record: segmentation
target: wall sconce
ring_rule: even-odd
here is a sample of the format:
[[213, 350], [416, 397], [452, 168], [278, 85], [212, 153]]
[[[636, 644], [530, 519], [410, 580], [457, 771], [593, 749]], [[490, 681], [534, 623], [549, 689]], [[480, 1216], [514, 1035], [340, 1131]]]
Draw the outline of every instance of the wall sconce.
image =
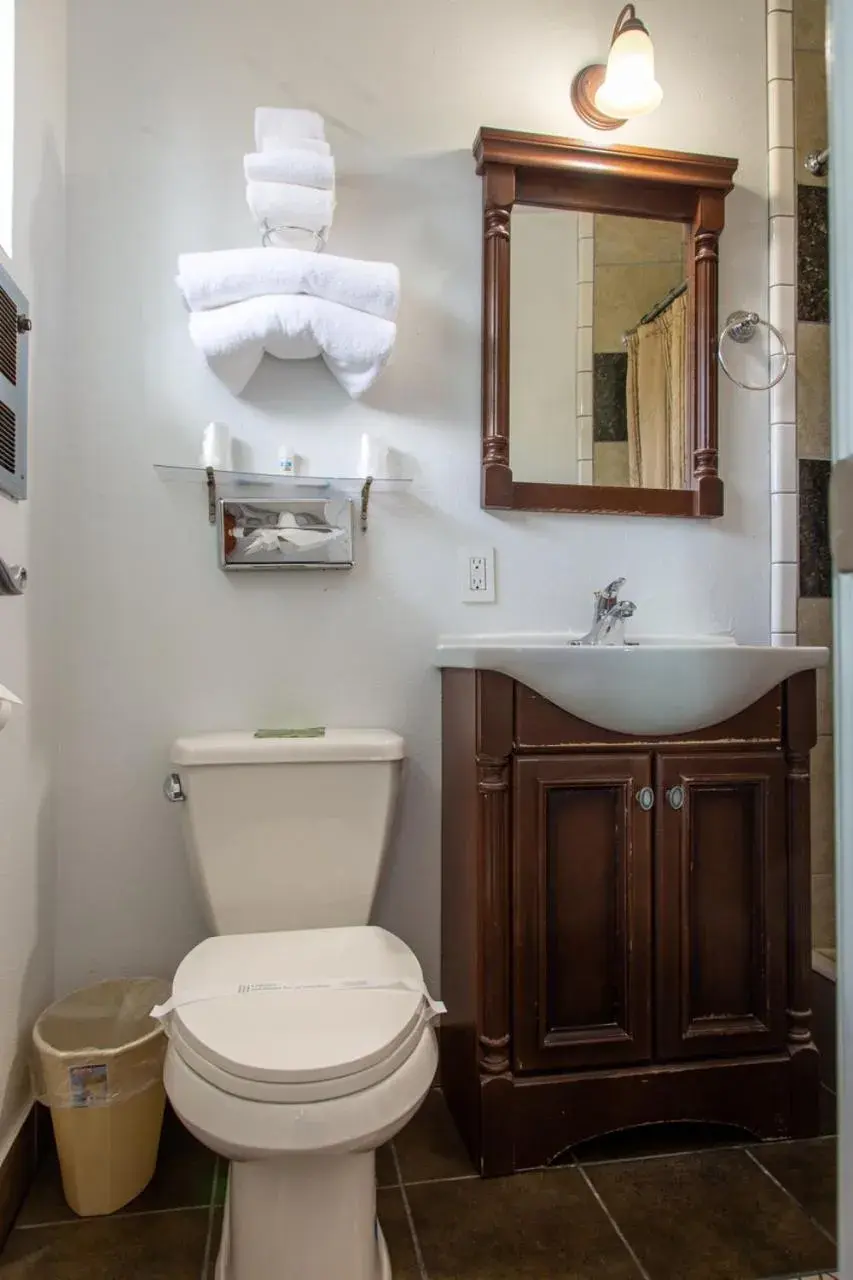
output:
[[607, 64], [593, 64], [582, 69], [573, 80], [571, 94], [572, 105], [582, 120], [594, 128], [605, 130], [619, 128], [632, 118], [653, 112], [662, 102], [663, 90], [655, 79], [654, 48], [645, 25], [637, 18], [634, 4], [626, 4], [615, 23]]

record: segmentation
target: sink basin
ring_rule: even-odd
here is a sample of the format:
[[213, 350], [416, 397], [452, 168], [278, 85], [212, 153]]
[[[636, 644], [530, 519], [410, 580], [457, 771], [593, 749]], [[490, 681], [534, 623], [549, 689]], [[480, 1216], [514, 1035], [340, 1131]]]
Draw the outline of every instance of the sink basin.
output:
[[568, 712], [599, 727], [628, 734], [654, 736], [690, 732], [717, 724], [740, 712], [785, 679], [802, 670], [821, 668], [828, 663], [829, 650], [821, 647], [740, 646], [730, 637], [640, 638], [624, 645], [580, 646], [571, 644], [575, 636], [555, 634], [523, 633], [440, 637], [435, 664], [440, 667], [492, 670], [510, 676]]

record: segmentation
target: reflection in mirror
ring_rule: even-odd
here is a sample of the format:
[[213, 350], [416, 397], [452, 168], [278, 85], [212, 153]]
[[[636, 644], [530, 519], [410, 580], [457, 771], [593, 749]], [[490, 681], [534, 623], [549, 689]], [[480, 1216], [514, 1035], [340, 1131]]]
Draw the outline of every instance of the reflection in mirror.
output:
[[599, 215], [594, 217], [593, 354], [593, 484], [679, 490], [690, 486], [688, 372], [689, 316], [686, 261], [687, 229], [683, 223]]
[[510, 466], [517, 481], [665, 489], [690, 488], [688, 379], [689, 313], [686, 256], [688, 230], [684, 223], [584, 213], [516, 204], [511, 213], [510, 298]]
[[[578, 213], [516, 204], [511, 213], [510, 298], [510, 464], [515, 480], [572, 484], [579, 482], [576, 413], [576, 356], [578, 321]], [[591, 459], [591, 430], [588, 455]]]

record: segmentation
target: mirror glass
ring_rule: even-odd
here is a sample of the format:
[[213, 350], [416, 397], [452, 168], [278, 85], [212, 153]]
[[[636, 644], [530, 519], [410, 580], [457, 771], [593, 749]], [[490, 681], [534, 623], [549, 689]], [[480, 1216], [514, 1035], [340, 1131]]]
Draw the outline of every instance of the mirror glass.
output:
[[682, 223], [515, 205], [511, 214], [510, 345], [510, 462], [514, 480], [544, 483], [573, 483], [663, 489], [690, 488], [688, 453], [690, 411], [688, 401], [689, 302], [687, 280], [688, 227]]

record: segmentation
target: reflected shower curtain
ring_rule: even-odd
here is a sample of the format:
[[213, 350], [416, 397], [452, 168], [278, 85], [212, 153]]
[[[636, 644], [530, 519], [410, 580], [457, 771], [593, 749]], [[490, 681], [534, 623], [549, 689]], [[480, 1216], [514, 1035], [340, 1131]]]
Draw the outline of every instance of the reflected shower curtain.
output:
[[683, 489], [686, 481], [686, 462], [688, 293], [684, 292], [661, 315], [628, 334], [627, 412], [630, 485], [634, 487], [651, 488]]

